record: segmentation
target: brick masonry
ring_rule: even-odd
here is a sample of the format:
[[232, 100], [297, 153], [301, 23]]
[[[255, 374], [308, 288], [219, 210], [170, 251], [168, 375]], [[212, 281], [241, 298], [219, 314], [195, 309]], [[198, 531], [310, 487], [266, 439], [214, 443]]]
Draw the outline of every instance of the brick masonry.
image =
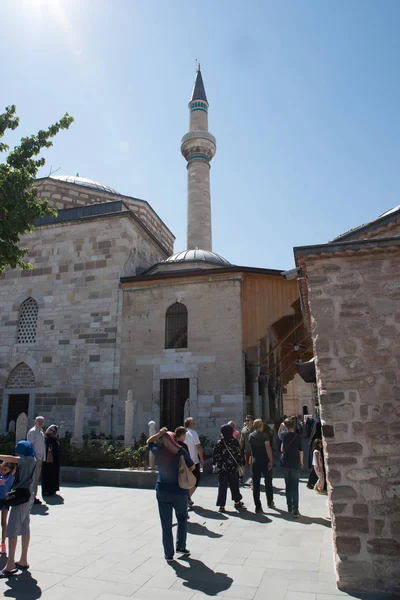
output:
[[[124, 397], [130, 388], [141, 405], [144, 423], [153, 418], [160, 427], [160, 380], [168, 378], [186, 378], [190, 379], [191, 411], [196, 419], [198, 431], [213, 439], [217, 436], [223, 423], [231, 419], [242, 422], [244, 406], [244, 365], [242, 349], [241, 310], [241, 280], [234, 276], [216, 275], [203, 278], [180, 280], [178, 284], [167, 281], [155, 281], [144, 284], [124, 284], [124, 327], [122, 333], [121, 360], [121, 392]], [[165, 350], [165, 314], [168, 307], [176, 301], [182, 302], [188, 308], [188, 348], [180, 350]]]
[[331, 255], [313, 255], [300, 257], [299, 263], [306, 275], [317, 371], [329, 487], [329, 497], [333, 528], [339, 586], [347, 590], [386, 591], [392, 593], [400, 591], [400, 295], [400, 250], [393, 247], [371, 253], [361, 250]]
[[[148, 233], [127, 213], [123, 215], [101, 217], [42, 226], [22, 238], [22, 243], [29, 248], [28, 259], [33, 264], [33, 271], [9, 270], [3, 274], [0, 291], [1, 314], [0, 319], [0, 402], [3, 397], [3, 390], [35, 387], [34, 412], [43, 414], [48, 422], [65, 422], [65, 429], [72, 431], [74, 423], [74, 405], [80, 392], [86, 400], [84, 431], [94, 428], [121, 435], [124, 425], [124, 401], [119, 400], [120, 344], [122, 306], [122, 294], [119, 283], [121, 275], [134, 275], [139, 267], [145, 268], [168, 256]], [[17, 344], [16, 337], [21, 303], [30, 296], [38, 301], [39, 309], [35, 343]], [[77, 186], [64, 184], [69, 191], [71, 203], [88, 203], [83, 196], [97, 193], [83, 191]], [[51, 186], [48, 194], [61, 194], [61, 206], [68, 205], [62, 183], [45, 183], [41, 188], [41, 192]], [[115, 407], [111, 415], [110, 404]]]

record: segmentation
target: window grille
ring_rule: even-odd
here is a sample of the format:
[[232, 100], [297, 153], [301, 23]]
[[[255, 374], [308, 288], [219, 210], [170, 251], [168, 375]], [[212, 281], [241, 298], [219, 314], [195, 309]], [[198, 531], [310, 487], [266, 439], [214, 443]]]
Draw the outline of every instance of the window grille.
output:
[[38, 303], [31, 297], [30, 297], [22, 303], [20, 310], [20, 314], [18, 326], [17, 341], [18, 344], [36, 343], [36, 332], [38, 316]]
[[165, 348], [170, 349], [187, 348], [188, 313], [186, 306], [181, 303], [176, 302], [167, 309], [166, 316], [165, 341]]

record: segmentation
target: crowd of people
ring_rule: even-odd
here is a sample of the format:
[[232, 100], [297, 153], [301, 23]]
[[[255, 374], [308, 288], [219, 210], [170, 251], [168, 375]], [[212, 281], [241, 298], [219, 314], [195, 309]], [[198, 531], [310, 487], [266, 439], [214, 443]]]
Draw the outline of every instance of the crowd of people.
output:
[[[287, 511], [296, 519], [301, 518], [299, 507], [299, 482], [304, 464], [303, 435], [306, 429], [299, 430], [299, 423], [296, 417], [285, 418], [275, 435], [262, 419], [254, 419], [252, 415], [247, 415], [240, 432], [232, 420], [221, 426], [221, 434], [213, 449], [213, 473], [218, 476], [218, 490], [216, 504], [220, 513], [226, 512], [227, 493], [229, 488], [235, 510], [239, 510], [245, 507], [240, 487], [249, 485], [252, 489], [255, 513], [263, 513], [261, 498], [261, 478], [264, 478], [267, 505], [269, 509], [275, 509], [272, 471], [274, 464], [273, 448], [270, 440], [278, 440], [279, 462], [284, 474]], [[173, 561], [175, 552], [182, 555], [190, 554], [186, 544], [188, 511], [194, 507], [193, 496], [199, 484], [201, 472], [204, 461], [203, 451], [198, 434], [195, 430], [195, 420], [190, 417], [172, 433], [164, 427], [147, 441], [150, 451], [154, 454], [159, 473], [156, 485], [156, 495], [161, 523], [165, 560]], [[312, 466], [311, 474], [312, 487], [319, 493], [323, 493], [326, 488], [322, 443], [321, 438], [316, 437], [318, 426], [311, 438], [310, 454]], [[177, 521], [177, 540], [174, 548], [172, 528], [174, 510]], [[195, 475], [191, 485], [187, 484], [190, 479], [187, 473]]]
[[[60, 457], [58, 435], [58, 426], [53, 424], [43, 432], [44, 419], [42, 416], [38, 416], [33, 427], [28, 431], [27, 440], [18, 441], [15, 447], [15, 455], [0, 455], [0, 499], [1, 521], [1, 540], [0, 553], [5, 554], [7, 550], [6, 543], [8, 538], [8, 550], [6, 566], [0, 571], [0, 578], [9, 578], [21, 571], [29, 570], [28, 553], [30, 538], [30, 515], [33, 504], [43, 504], [38, 497], [38, 489], [40, 478], [42, 482], [42, 496], [55, 495], [59, 488]], [[18, 537], [21, 537], [21, 553], [19, 561], [15, 560]]]
[[[267, 505], [269, 509], [275, 509], [272, 471], [274, 464], [273, 449], [277, 440], [280, 453], [280, 465], [284, 474], [287, 511], [295, 518], [300, 518], [299, 505], [299, 481], [304, 464], [303, 445], [303, 433], [308, 431], [300, 429], [298, 419], [294, 417], [284, 418], [275, 436], [262, 419], [254, 419], [252, 415], [247, 415], [240, 432], [232, 420], [221, 427], [221, 434], [213, 449], [213, 471], [218, 477], [218, 490], [216, 505], [221, 513], [226, 512], [227, 493], [229, 488], [234, 507], [239, 510], [245, 507], [240, 487], [248, 485], [252, 488], [255, 513], [262, 513], [261, 490], [261, 478], [264, 478]], [[18, 441], [15, 448], [15, 455], [0, 455], [0, 503], [2, 535], [0, 553], [6, 553], [6, 539], [8, 539], [8, 552], [6, 565], [0, 573], [0, 578], [10, 577], [21, 571], [29, 569], [28, 552], [30, 537], [30, 515], [33, 504], [43, 504], [37, 495], [40, 479], [42, 484], [42, 497], [56, 494], [59, 489], [60, 449], [58, 438], [58, 426], [53, 424], [44, 431], [44, 417], [38, 416], [33, 427], [28, 431], [27, 440]], [[156, 495], [161, 523], [164, 552], [167, 561], [172, 561], [175, 551], [183, 555], [191, 554], [186, 546], [188, 511], [194, 507], [193, 497], [199, 484], [204, 464], [204, 454], [194, 419], [190, 417], [172, 433], [164, 428], [147, 440], [148, 448], [155, 456], [158, 472]], [[321, 423], [317, 418], [309, 432], [310, 443], [309, 458], [310, 476], [307, 485], [318, 493], [326, 493], [326, 481], [322, 441]], [[172, 528], [173, 510], [177, 520], [177, 541], [174, 549]], [[21, 555], [19, 561], [15, 560], [18, 537], [21, 537]]]

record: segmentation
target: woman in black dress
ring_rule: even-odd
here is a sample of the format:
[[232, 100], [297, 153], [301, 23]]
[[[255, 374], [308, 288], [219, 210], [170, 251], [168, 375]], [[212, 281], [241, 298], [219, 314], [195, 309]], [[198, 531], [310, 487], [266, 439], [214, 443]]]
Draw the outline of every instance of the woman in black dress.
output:
[[60, 445], [58, 439], [58, 426], [53, 424], [47, 429], [45, 433], [46, 455], [42, 467], [42, 496], [48, 496], [55, 495], [59, 488], [60, 458]]
[[215, 444], [213, 455], [213, 472], [219, 475], [218, 492], [218, 496], [216, 504], [219, 508], [219, 512], [225, 512], [225, 508], [228, 486], [230, 489], [235, 508], [243, 507], [242, 496], [239, 489], [239, 469], [243, 466], [243, 462], [238, 441], [234, 439], [233, 434], [234, 430], [230, 425], [226, 424], [221, 427], [222, 438]]

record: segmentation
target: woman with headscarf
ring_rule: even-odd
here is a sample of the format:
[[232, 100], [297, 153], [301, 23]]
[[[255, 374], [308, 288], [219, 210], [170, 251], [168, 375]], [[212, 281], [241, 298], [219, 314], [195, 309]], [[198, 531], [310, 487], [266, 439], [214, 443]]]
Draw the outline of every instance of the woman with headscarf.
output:
[[45, 444], [46, 448], [45, 457], [42, 466], [42, 496], [48, 496], [55, 495], [59, 488], [60, 460], [60, 445], [58, 439], [58, 425], [53, 424], [45, 431]]
[[[12, 491], [16, 491], [16, 496], [27, 496], [26, 501], [16, 506], [11, 506], [7, 528], [7, 535], [9, 547], [7, 563], [0, 573], [0, 578], [7, 578], [16, 574], [18, 570], [25, 570], [29, 569], [28, 556], [28, 550], [30, 539], [30, 512], [34, 501], [33, 486], [33, 482], [36, 463], [35, 454], [32, 446], [30, 442], [24, 440], [17, 443], [15, 449], [16, 456], [0, 455], [0, 461], [18, 465]], [[15, 562], [15, 555], [18, 537], [21, 536], [21, 542], [22, 546], [20, 562]]]
[[213, 457], [213, 472], [219, 475], [218, 488], [218, 495], [216, 505], [219, 506], [219, 512], [224, 512], [225, 508], [228, 486], [230, 489], [235, 508], [243, 507], [242, 496], [239, 489], [239, 468], [244, 465], [238, 441], [234, 439], [233, 434], [234, 430], [230, 425], [226, 424], [221, 427], [222, 438], [217, 442], [214, 448]]

